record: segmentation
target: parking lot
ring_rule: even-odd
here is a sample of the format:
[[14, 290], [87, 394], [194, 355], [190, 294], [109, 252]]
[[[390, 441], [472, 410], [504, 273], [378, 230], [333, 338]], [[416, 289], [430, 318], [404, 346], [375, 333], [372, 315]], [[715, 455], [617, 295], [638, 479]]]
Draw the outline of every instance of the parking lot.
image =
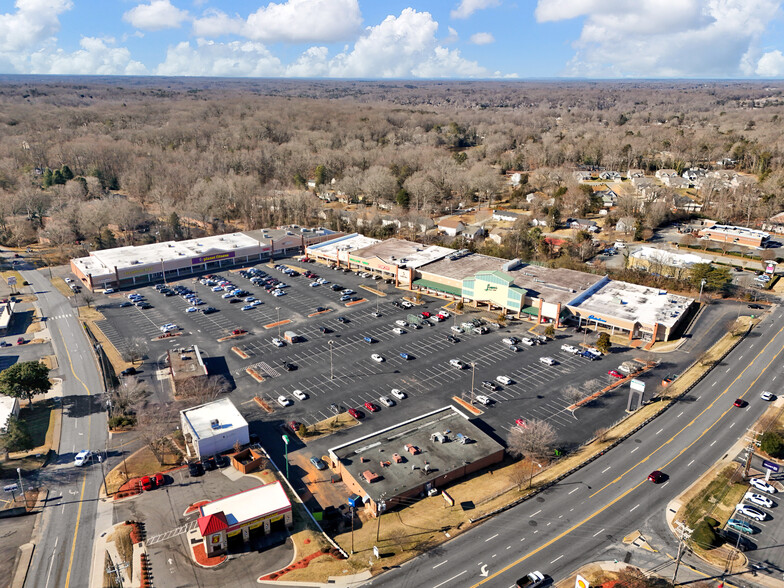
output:
[[[531, 322], [512, 319], [504, 328], [488, 323], [488, 333], [455, 333], [451, 328], [480, 315], [472, 312], [436, 323], [427, 320], [418, 330], [406, 325], [404, 335], [393, 332], [399, 319], [410, 323], [417, 313], [443, 308], [444, 301], [423, 297], [422, 304], [408, 310], [397, 305], [404, 293], [391, 285], [319, 266], [288, 261], [287, 265], [302, 271], [309, 268], [328, 280], [354, 290], [364, 301], [340, 302], [341, 292], [330, 290], [330, 283], [311, 288], [312, 278], [286, 276], [265, 263], [257, 267], [289, 285], [284, 296], [274, 297], [233, 271], [219, 274], [263, 302], [247, 311], [192, 278], [178, 283], [192, 289], [205, 305], [217, 309], [211, 314], [184, 311], [191, 303], [178, 296], [165, 297], [149, 286], [138, 290], [154, 308], [119, 307], [129, 292], [115, 293], [104, 299], [101, 310], [109, 318], [101, 327], [120, 350], [135, 337], [149, 339], [151, 361], [157, 361], [167, 348], [197, 344], [208, 356], [225, 358], [226, 370], [237, 386], [230, 396], [273, 455], [283, 454], [280, 433], [292, 422], [310, 425], [352, 407], [362, 412], [362, 427], [382, 428], [452, 402], [452, 396], [470, 397], [472, 378], [476, 392], [493, 399], [480, 417], [487, 431], [503, 441], [517, 420], [545, 419], [556, 428], [560, 447], [573, 446], [623, 417], [629, 389], [625, 383], [572, 414], [561, 391], [571, 384], [588, 395], [617, 381], [607, 373], [625, 361], [653, 356], [637, 349], [617, 348], [597, 362], [560, 350], [563, 343], [579, 347], [592, 339], [569, 328], [556, 331], [556, 340], [530, 347], [519, 343], [516, 352], [501, 340], [511, 335], [521, 338], [530, 336]], [[663, 375], [679, 372], [712, 343], [712, 334], [689, 341], [683, 350], [658, 357], [665, 365], [640, 376], [650, 390], [657, 390]], [[304, 446], [296, 442], [288, 449], [320, 455], [337, 441], [329, 437]], [[391, 407], [382, 406], [378, 398], [396, 388], [408, 395]], [[156, 341], [162, 324], [176, 322], [180, 336]], [[302, 340], [279, 347], [272, 340], [287, 331], [294, 331]], [[719, 314], [727, 309], [715, 307], [707, 309], [705, 321], [720, 331]], [[497, 376], [508, 376], [512, 382], [493, 391], [482, 387], [482, 381], [496, 381]], [[252, 400], [257, 395], [275, 409], [268, 415]], [[217, 341], [239, 327], [249, 333], [224, 342]], [[260, 384], [246, 374], [248, 366], [265, 378]], [[449, 359], [459, 359], [469, 367], [458, 369], [449, 365]], [[292, 402], [285, 409], [275, 401], [281, 395]], [[383, 290], [390, 295], [381, 298], [366, 288]], [[556, 360], [553, 366], [538, 361], [546, 355]], [[236, 346], [248, 356], [245, 360], [230, 350]], [[297, 389], [309, 397], [301, 401], [292, 394]], [[372, 413], [364, 407], [370, 401], [380, 408]], [[365, 434], [357, 427], [351, 435]], [[373, 361], [374, 353], [384, 361]], [[320, 306], [328, 311], [315, 313]]]

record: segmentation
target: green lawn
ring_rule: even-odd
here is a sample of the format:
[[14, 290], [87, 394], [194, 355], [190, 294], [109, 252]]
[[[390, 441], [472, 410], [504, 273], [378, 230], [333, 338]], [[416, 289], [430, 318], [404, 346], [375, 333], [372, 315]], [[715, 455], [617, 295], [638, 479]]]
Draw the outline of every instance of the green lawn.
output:
[[34, 400], [31, 408], [28, 407], [26, 401], [22, 401], [23, 407], [21, 408], [19, 417], [22, 422], [24, 422], [33, 441], [33, 446], [37, 448], [46, 444], [46, 436], [49, 429], [51, 417], [51, 412], [54, 407], [54, 400]]

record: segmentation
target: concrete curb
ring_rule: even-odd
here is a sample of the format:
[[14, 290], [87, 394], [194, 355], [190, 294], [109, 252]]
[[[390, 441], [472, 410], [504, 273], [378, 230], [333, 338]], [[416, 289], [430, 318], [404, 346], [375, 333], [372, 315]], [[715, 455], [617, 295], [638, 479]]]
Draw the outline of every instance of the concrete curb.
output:
[[32, 559], [35, 547], [35, 543], [26, 543], [19, 548], [19, 552], [16, 560], [15, 571], [11, 585], [10, 583], [11, 588], [23, 588], [29, 569]]

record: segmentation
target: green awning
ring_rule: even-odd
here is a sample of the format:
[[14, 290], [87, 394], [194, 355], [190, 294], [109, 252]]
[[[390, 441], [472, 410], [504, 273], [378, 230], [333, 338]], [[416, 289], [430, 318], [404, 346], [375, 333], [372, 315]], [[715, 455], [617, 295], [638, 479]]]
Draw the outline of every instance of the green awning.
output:
[[521, 312], [525, 314], [528, 314], [532, 316], [538, 316], [539, 314], [539, 309], [538, 307], [528, 306], [529, 307], [524, 307]]
[[459, 297], [462, 297], [462, 288], [443, 284], [434, 281], [422, 279], [418, 279], [413, 282], [413, 284], [422, 288], [425, 288]]

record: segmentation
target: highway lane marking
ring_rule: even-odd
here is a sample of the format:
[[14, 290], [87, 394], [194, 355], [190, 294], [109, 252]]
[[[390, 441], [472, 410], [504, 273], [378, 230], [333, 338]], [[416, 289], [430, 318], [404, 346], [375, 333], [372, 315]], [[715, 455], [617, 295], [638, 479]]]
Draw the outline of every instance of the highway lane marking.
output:
[[603, 470], [602, 471], [601, 473], [604, 473], [610, 469], [611, 469], [611, 466], [609, 466]]
[[712, 447], [717, 441], [718, 440], [715, 440], [708, 446]]
[[656, 432], [656, 435], [660, 434], [663, 430], [663, 428], [661, 429], [660, 430]]
[[529, 518], [531, 518], [535, 516], [541, 512], [541, 509], [539, 510], [534, 513], [530, 515], [529, 514]]
[[550, 562], [551, 565], [558, 561], [559, 560], [563, 557], [563, 554], [554, 560]]
[[449, 560], [444, 560], [444, 561], [440, 563], [433, 566], [433, 569], [435, 569], [441, 566], [442, 565], [446, 564], [448, 561]]
[[511, 549], [512, 546], [511, 545], [509, 546], [506, 547], [507, 550]]
[[669, 482], [669, 480], [660, 486], [663, 488], [666, 487], [666, 486]]
[[579, 490], [579, 487], [576, 487], [578, 488], [575, 488], [571, 491], [568, 493], [570, 495], [575, 492]]
[[717, 382], [714, 382], [712, 385], [713, 386], [711, 387], [716, 386]]
[[[754, 358], [721, 393], [686, 425], [658, 447], [652, 451], [643, 459], [628, 469], [613, 480], [589, 496], [592, 498], [610, 486], [618, 482], [625, 476], [652, 457], [660, 450], [673, 441], [682, 433], [692, 426], [698, 419], [715, 405], [717, 401], [731, 389], [734, 385], [745, 373], [773, 342], [777, 336], [784, 332], [783, 326], [760, 351]], [[770, 365], [770, 362], [760, 373], [749, 388], [742, 394], [738, 398], [742, 398]], [[776, 354], [773, 359], [777, 357], [784, 348], [783, 346]], [[706, 430], [706, 431], [713, 427], [718, 420]], [[723, 418], [725, 412], [719, 418]], [[695, 400], [699, 400], [700, 396]]]
[[438, 588], [452, 581], [466, 573], [467, 573], [467, 570], [465, 570], [447, 580], [441, 583], [434, 586], [432, 587], [434, 588]]
[[638, 504], [632, 508], [629, 512], [632, 512], [640, 506], [640, 504]]
[[487, 542], [493, 539], [498, 536], [498, 533], [486, 539], [485, 542]]
[[606, 529], [603, 528], [600, 530], [591, 537], [595, 537], [601, 533]]
[[687, 467], [689, 467], [693, 464], [695, 460], [691, 460], [687, 465]]
[[635, 447], [632, 451], [631, 449], [630, 453], [633, 453], [639, 449], [639, 446]]
[[677, 418], [683, 415], [684, 411], [682, 411], [682, 412], [678, 414], [676, 418]]
[[728, 428], [730, 428], [730, 430], [733, 426], [734, 428], [735, 422], [733, 422], [733, 424], [732, 422]]

